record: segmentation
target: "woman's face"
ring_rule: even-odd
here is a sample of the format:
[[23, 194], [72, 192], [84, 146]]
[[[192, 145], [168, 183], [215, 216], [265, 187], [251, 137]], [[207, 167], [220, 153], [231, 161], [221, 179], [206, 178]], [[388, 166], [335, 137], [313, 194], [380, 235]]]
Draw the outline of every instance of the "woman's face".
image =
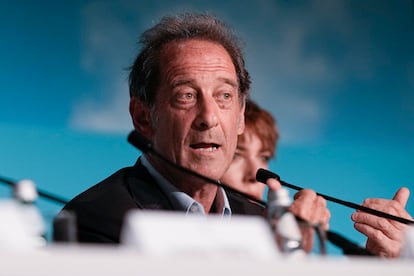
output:
[[265, 185], [256, 181], [256, 173], [259, 168], [268, 169], [268, 163], [272, 156], [270, 151], [264, 149], [261, 141], [257, 135], [250, 129], [246, 128], [243, 134], [244, 137], [243, 141], [239, 139], [237, 145], [236, 153], [230, 166], [221, 180], [225, 184], [239, 191], [253, 196], [258, 199], [262, 200]]

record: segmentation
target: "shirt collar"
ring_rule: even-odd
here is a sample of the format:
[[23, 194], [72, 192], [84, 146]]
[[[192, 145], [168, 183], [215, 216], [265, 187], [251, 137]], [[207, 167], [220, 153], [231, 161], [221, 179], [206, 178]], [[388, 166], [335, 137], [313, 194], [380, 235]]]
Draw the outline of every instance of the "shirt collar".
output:
[[[165, 178], [152, 166], [144, 154], [140, 158], [142, 164], [156, 180], [163, 192], [165, 192], [174, 208], [174, 209], [186, 212], [188, 214], [196, 213], [205, 215], [204, 209], [202, 205], [184, 192], [180, 191]], [[215, 199], [215, 203], [218, 213], [222, 216], [231, 216], [231, 210], [229, 202], [226, 194], [223, 188], [220, 186], [217, 195]]]

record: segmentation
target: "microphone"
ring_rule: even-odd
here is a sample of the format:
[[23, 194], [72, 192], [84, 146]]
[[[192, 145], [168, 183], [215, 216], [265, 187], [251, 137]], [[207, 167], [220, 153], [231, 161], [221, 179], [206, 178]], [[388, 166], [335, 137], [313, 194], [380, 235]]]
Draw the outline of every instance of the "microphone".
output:
[[219, 180], [217, 180], [207, 177], [187, 168], [186, 168], [175, 163], [164, 157], [164, 156], [154, 149], [150, 141], [135, 130], [130, 132], [128, 136], [128, 142], [138, 149], [145, 153], [150, 153], [154, 155], [160, 159], [168, 165], [176, 169], [185, 173], [221, 187], [226, 190], [228, 190], [248, 199], [254, 203], [259, 205], [264, 208], [267, 206], [266, 202], [257, 199], [250, 195], [237, 190], [223, 183]]
[[[315, 193], [318, 195], [329, 201], [355, 209], [360, 210], [373, 215], [389, 219], [405, 224], [414, 224], [414, 221], [397, 216], [367, 207], [351, 202], [342, 200], [331, 196], [319, 193]], [[281, 180], [280, 176], [270, 171], [263, 169], [259, 169], [256, 174], [256, 180], [266, 184], [267, 179], [273, 178], [277, 179], [281, 184], [281, 185], [298, 191], [303, 189], [303, 188], [286, 182]]]

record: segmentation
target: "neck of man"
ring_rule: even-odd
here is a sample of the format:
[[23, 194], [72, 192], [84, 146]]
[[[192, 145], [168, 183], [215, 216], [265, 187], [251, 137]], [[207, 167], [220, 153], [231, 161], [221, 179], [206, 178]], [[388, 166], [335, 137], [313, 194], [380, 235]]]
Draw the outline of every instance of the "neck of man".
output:
[[191, 197], [196, 201], [202, 205], [206, 214], [217, 210], [212, 210], [212, 207], [218, 192], [218, 186], [199, 178], [195, 176], [190, 175], [187, 173], [167, 164], [163, 161], [147, 156], [148, 159], [154, 168], [162, 175], [173, 185], [180, 191], [184, 192]]
[[218, 186], [210, 183], [202, 183], [190, 182], [192, 179], [188, 179], [189, 182], [182, 182], [182, 185], [175, 186], [180, 190], [184, 192], [190, 196], [196, 201], [200, 203], [204, 208], [205, 213], [208, 214], [217, 210], [212, 210], [213, 204], [216, 198], [218, 191]]

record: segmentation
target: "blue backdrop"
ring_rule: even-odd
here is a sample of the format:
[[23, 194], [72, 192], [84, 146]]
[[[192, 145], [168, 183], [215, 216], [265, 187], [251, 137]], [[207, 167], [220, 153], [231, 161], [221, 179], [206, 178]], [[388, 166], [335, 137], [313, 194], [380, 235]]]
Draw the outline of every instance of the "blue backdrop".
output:
[[[399, 186], [407, 186], [414, 192], [414, 139], [414, 12], [413, 1], [359, 0], [317, 1], [198, 1], [23, 1], [0, 1], [0, 175], [16, 180], [27, 178], [34, 180], [40, 189], [70, 198], [122, 167], [133, 164], [140, 153], [126, 142], [126, 137], [132, 126], [128, 113], [127, 67], [132, 63], [138, 48], [137, 41], [139, 34], [165, 13], [189, 10], [208, 11], [217, 15], [233, 26], [245, 42], [246, 62], [253, 79], [252, 98], [276, 116], [281, 135], [276, 158], [270, 168], [289, 182], [358, 203], [367, 197], [392, 197]], [[364, 237], [354, 230], [350, 217], [352, 210], [329, 202], [332, 214], [331, 228], [360, 243], [364, 243]], [[61, 206], [41, 199], [37, 202], [48, 222], [57, 213]], [[0, 197], [10, 197], [10, 188], [0, 185]], [[410, 198], [407, 208], [413, 215], [414, 205]]]

